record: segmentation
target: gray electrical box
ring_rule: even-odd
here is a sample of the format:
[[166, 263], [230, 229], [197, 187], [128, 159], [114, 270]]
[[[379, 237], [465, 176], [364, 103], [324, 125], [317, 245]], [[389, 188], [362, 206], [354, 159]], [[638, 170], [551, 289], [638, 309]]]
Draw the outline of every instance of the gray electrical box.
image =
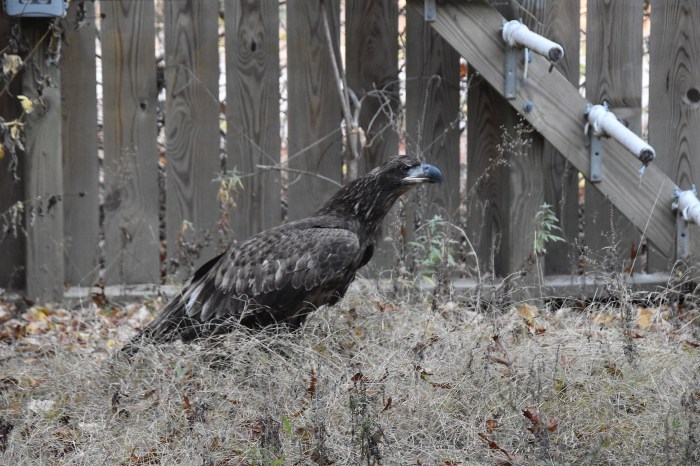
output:
[[68, 4], [66, 0], [3, 0], [5, 10], [8, 16], [27, 17], [64, 17]]

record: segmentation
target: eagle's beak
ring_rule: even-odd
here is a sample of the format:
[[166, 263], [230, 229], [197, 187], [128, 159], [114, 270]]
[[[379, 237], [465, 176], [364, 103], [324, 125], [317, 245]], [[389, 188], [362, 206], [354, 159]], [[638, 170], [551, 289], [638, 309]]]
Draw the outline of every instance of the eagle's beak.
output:
[[402, 180], [406, 183], [412, 184], [427, 183], [442, 183], [442, 175], [439, 169], [436, 167], [426, 163], [421, 163], [420, 165], [413, 168], [409, 171], [407, 176]]

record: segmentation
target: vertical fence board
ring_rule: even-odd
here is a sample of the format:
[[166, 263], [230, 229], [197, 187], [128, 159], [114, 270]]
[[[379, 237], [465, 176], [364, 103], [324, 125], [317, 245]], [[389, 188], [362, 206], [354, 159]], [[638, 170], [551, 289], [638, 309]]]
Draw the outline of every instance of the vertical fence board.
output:
[[[542, 153], [544, 141], [537, 133], [527, 134], [518, 129], [519, 116], [499, 93], [484, 81], [474, 81], [468, 91], [468, 189], [472, 191], [469, 207], [469, 231], [476, 240], [475, 246], [482, 263], [482, 272], [486, 270], [500, 276], [506, 276], [516, 271], [529, 268], [533, 260], [534, 218], [544, 199], [543, 176], [544, 171]], [[523, 16], [520, 5], [498, 6], [499, 12], [509, 19], [522, 18], [526, 22], [533, 22], [532, 14]], [[530, 138], [529, 149], [520, 148], [516, 154], [511, 143]]]
[[[167, 167], [166, 186], [166, 214], [168, 258], [178, 262], [180, 266], [190, 265], [182, 262], [194, 261], [192, 266], [198, 266], [213, 256], [216, 237], [217, 209], [217, 186], [213, 181], [220, 169], [218, 116], [219, 112], [218, 95], [218, 3], [189, 0], [172, 0], [165, 3], [165, 51]], [[210, 236], [210, 244], [197, 252], [199, 257], [190, 257], [178, 239], [187, 240], [201, 246], [207, 232]], [[194, 230], [186, 235], [185, 222], [189, 222]]]
[[[657, 163], [681, 189], [690, 189], [693, 184], [700, 186], [700, 157], [698, 153], [700, 146], [700, 67], [700, 6], [696, 1], [684, 0], [670, 0], [663, 2], [653, 2], [651, 10], [650, 64], [649, 139], [658, 157], [653, 163]], [[700, 236], [697, 229], [692, 230], [690, 251], [696, 251], [693, 261], [697, 262], [697, 253], [700, 249]]]
[[[357, 0], [346, 3], [346, 50], [347, 64], [346, 68], [348, 85], [360, 98], [364, 97], [360, 118], [360, 125], [366, 132], [366, 145], [359, 164], [359, 173], [364, 174], [396, 154], [398, 149], [398, 134], [396, 130], [399, 95], [398, 68], [398, 6], [396, 2], [379, 2], [371, 0]], [[366, 94], [377, 90], [384, 90], [383, 98]], [[392, 121], [391, 114], [395, 116]]]
[[[26, 237], [20, 232], [24, 226], [21, 219], [15, 234], [10, 231], [4, 234], [2, 229], [6, 226], [10, 228], [11, 219], [9, 209], [15, 204], [24, 200], [23, 157], [18, 153], [18, 160], [17, 175], [21, 178], [16, 181], [10, 170], [11, 156], [7, 154], [0, 161], [0, 215], [6, 215], [0, 219], [0, 269], [0, 288], [13, 289], [25, 289]], [[9, 91], [0, 96], [0, 116], [7, 121], [11, 121], [21, 115], [21, 108], [15, 96], [21, 93], [20, 87], [21, 83], [20, 79], [15, 79], [10, 85]], [[10, 44], [9, 38], [13, 22], [4, 14], [0, 13], [0, 43]], [[8, 50], [7, 53], [14, 53], [14, 50]]]
[[106, 186], [105, 209], [105, 238], [106, 282], [111, 283], [155, 283], [159, 281], [158, 187], [157, 183], [156, 116], [157, 95], [156, 80], [154, 8], [153, 0], [100, 1], [103, 16], [101, 29], [103, 61], [105, 182]]
[[459, 204], [459, 177], [460, 171], [459, 148], [459, 54], [424, 21], [423, 15], [413, 9], [407, 10], [406, 105], [406, 124], [408, 153], [420, 153], [431, 163], [439, 167], [443, 174], [443, 185], [429, 189], [419, 188], [419, 203], [416, 207], [417, 223], [432, 218], [436, 214], [440, 214], [449, 219], [456, 217], [456, 210]]
[[[98, 241], [98, 213], [97, 100], [96, 93], [94, 3], [83, 2], [81, 12], [79, 3], [71, 2], [65, 22], [65, 40], [61, 65], [64, 78], [62, 82], [63, 112], [62, 118], [63, 132], [63, 166], [64, 188], [63, 204], [64, 214], [65, 262], [66, 282], [71, 285], [91, 286], [97, 279], [98, 263], [97, 251]], [[79, 27], [77, 14], [84, 14], [84, 19]]]
[[[371, 0], [354, 0], [346, 3], [346, 70], [348, 86], [363, 100], [359, 124], [366, 132], [366, 144], [358, 165], [358, 174], [364, 174], [398, 153], [398, 121], [399, 97], [398, 66], [398, 6], [396, 2], [379, 2]], [[382, 270], [392, 266], [393, 239], [388, 245], [384, 240], [387, 236], [386, 230], [396, 219], [395, 215], [390, 215], [385, 225], [380, 226], [375, 235], [375, 253], [371, 266]], [[372, 95], [378, 91], [383, 91], [381, 96]]]
[[[289, 219], [295, 219], [305, 216], [319, 208], [338, 186], [311, 174], [318, 174], [339, 182], [341, 178], [342, 155], [340, 126], [341, 110], [337, 86], [332, 68], [318, 3], [301, 0], [289, 0], [287, 8], [288, 54], [288, 96], [289, 165], [291, 169], [304, 171], [310, 174], [290, 172], [288, 176]], [[326, 0], [326, 8], [332, 35], [338, 36], [339, 0]], [[336, 48], [336, 57], [340, 54]]]
[[[575, 242], [578, 235], [578, 172], [548, 141], [544, 141], [543, 154], [543, 167], [544, 201], [551, 205], [560, 222], [561, 235], [566, 242], [551, 242], [546, 245], [547, 253], [545, 257], [545, 274], [563, 274], [572, 273], [577, 270], [578, 260]], [[563, 2], [545, 2], [546, 8], [541, 8], [538, 17], [543, 27], [535, 30], [550, 39], [560, 44], [566, 53], [556, 68], [573, 84], [578, 86], [580, 70], [579, 61], [580, 33], [580, 2], [576, 0], [570, 0]]]
[[[42, 105], [36, 105], [35, 111], [27, 117], [26, 142], [25, 199], [31, 199], [34, 211], [27, 214], [26, 265], [27, 295], [32, 299], [39, 299], [44, 301], [61, 299], [63, 295], [64, 275], [63, 237], [64, 225], [62, 200], [63, 190], [62, 161], [61, 89], [61, 74], [58, 65], [50, 63], [46, 54], [49, 42], [45, 36], [48, 26], [48, 21], [22, 21], [22, 29], [30, 44], [36, 44], [44, 38], [34, 57], [34, 65], [25, 69], [23, 78], [23, 94], [32, 99], [42, 99]], [[51, 83], [38, 89], [37, 83]]]
[[237, 205], [233, 213], [232, 230], [237, 240], [243, 240], [255, 233], [279, 224], [281, 217], [281, 172], [273, 170], [260, 170], [257, 165], [279, 165], [280, 159], [279, 27], [279, 4], [278, 0], [247, 1], [227, 0], [225, 4], [227, 61], [227, 148], [229, 168], [236, 168], [243, 177], [243, 189], [236, 201]]
[[[586, 99], [595, 104], [607, 101], [618, 118], [623, 119], [636, 134], [641, 134], [642, 52], [642, 38], [643, 2], [639, 0], [621, 0], [613, 2], [606, 0], [588, 0], [587, 7], [586, 60]], [[595, 187], [587, 182], [585, 196], [585, 242], [594, 256], [610, 246], [614, 236], [618, 253], [616, 268], [621, 271], [629, 263], [630, 251], [633, 245], [639, 246], [640, 233]], [[605, 178], [605, 162], [603, 158], [603, 175]], [[611, 218], [614, 226], [611, 230]]]
[[502, 126], [513, 126], [514, 114], [503, 103], [499, 93], [484, 79], [478, 76], [478, 71], [470, 69], [469, 80], [470, 84], [467, 93], [468, 116], [467, 125], [467, 231], [479, 261], [481, 273], [502, 274], [507, 267], [499, 264], [501, 244], [505, 240], [503, 231], [509, 223], [508, 210], [499, 201], [501, 191], [508, 189], [501, 157], [495, 148], [501, 143]]

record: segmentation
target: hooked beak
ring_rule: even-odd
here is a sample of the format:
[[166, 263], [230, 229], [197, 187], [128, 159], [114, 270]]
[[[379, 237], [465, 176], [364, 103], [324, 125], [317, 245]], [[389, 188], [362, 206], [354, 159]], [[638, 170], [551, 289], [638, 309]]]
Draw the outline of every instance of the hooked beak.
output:
[[420, 165], [413, 168], [409, 171], [407, 176], [403, 178], [403, 182], [409, 184], [432, 183], [442, 183], [442, 176], [440, 170], [436, 167], [426, 163], [421, 163]]

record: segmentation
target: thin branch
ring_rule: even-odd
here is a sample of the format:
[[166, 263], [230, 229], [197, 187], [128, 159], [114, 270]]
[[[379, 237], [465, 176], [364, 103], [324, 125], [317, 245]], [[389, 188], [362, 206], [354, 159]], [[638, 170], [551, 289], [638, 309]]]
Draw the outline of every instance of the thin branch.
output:
[[[342, 187], [343, 185], [335, 180], [332, 179], [318, 173], [299, 169], [295, 169], [278, 165], [256, 165], [256, 168], [263, 170], [273, 170], [282, 171], [304, 175], [308, 175], [313, 176], [330, 183], [338, 187]], [[294, 184], [297, 180], [288, 182], [289, 186], [290, 185]]]
[[[357, 122], [353, 120], [352, 113], [350, 106], [350, 97], [346, 80], [345, 75], [342, 69], [342, 65], [338, 60], [335, 53], [325, 5], [325, 0], [320, 0], [320, 13], [322, 18], [327, 45], [332, 65], [339, 94], [344, 117], [348, 131], [348, 137], [353, 159], [355, 160], [359, 159], [358, 141], [357, 138], [359, 134]], [[359, 108], [357, 113], [359, 116]]]

